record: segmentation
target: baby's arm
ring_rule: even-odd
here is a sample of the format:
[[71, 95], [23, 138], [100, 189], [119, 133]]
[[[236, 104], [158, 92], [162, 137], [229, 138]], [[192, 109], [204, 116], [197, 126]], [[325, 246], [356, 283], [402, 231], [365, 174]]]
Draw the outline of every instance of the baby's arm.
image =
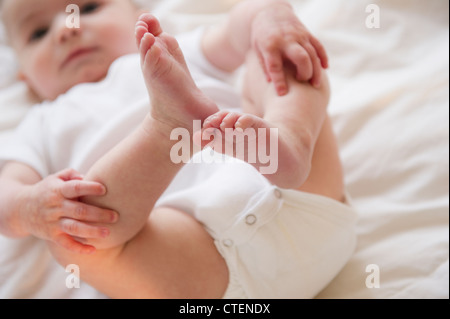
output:
[[73, 170], [68, 169], [44, 179], [30, 167], [20, 163], [12, 162], [5, 165], [0, 175], [0, 233], [10, 237], [18, 238], [30, 235], [46, 240], [52, 241], [65, 248], [78, 253], [91, 253], [95, 251], [94, 247], [80, 243], [87, 238], [104, 238], [110, 233], [107, 228], [85, 223], [113, 223], [117, 218], [117, 214], [112, 211], [102, 209], [79, 202], [78, 197], [87, 195], [100, 196], [105, 194], [105, 188], [99, 183], [83, 181], [81, 176]]
[[322, 68], [328, 68], [328, 58], [322, 45], [306, 28], [298, 19], [291, 5], [286, 0], [247, 0], [234, 7], [225, 23], [215, 28], [210, 29], [205, 35], [203, 41], [203, 52], [212, 64], [226, 71], [233, 71], [244, 63], [247, 54], [251, 49], [257, 54], [268, 81], [273, 82], [279, 95], [285, 95], [288, 91], [286, 76], [282, 65], [287, 61], [291, 62], [296, 68], [296, 78], [300, 81], [310, 81], [317, 89], [321, 83]]

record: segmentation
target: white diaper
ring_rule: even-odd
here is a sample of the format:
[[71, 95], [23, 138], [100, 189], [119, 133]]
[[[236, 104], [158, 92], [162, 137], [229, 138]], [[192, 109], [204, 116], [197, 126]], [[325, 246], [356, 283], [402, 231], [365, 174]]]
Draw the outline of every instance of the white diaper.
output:
[[171, 206], [191, 214], [202, 223], [215, 240], [216, 247], [226, 261], [230, 275], [230, 284], [223, 298], [229, 299], [246, 298], [254, 299], [293, 298], [312, 298], [322, 290], [338, 273], [347, 262], [354, 251], [356, 240], [355, 230], [356, 212], [349, 206], [325, 197], [297, 191], [280, 189], [273, 186], [251, 166], [240, 161], [227, 159], [227, 163], [199, 164], [188, 164], [180, 173], [173, 184], [178, 187], [170, 187], [158, 205]]
[[233, 227], [216, 237], [216, 245], [228, 264], [230, 273], [230, 284], [224, 298], [313, 298], [336, 276], [352, 255], [356, 242], [355, 229], [356, 213], [351, 207], [325, 197], [272, 187], [259, 194], [258, 203], [237, 215]]

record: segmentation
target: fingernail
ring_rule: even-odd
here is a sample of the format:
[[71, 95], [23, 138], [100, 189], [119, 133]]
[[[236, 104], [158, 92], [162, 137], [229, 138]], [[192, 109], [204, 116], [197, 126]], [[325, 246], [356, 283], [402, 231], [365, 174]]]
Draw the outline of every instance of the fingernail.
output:
[[119, 215], [117, 213], [113, 212], [111, 217], [111, 221], [112, 223], [116, 223], [118, 221], [119, 217]]
[[109, 236], [109, 230], [107, 229], [102, 229], [101, 231], [101, 235], [104, 239], [105, 238]]

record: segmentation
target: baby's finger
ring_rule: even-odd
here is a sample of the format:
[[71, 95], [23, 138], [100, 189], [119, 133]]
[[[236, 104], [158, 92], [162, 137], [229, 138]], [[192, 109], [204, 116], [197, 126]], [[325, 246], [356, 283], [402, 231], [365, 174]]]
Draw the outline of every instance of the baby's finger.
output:
[[319, 57], [317, 55], [316, 51], [312, 45], [308, 43], [304, 45], [305, 50], [308, 52], [310, 61], [312, 65], [312, 77], [310, 78], [310, 82], [313, 86], [317, 88], [320, 86], [321, 80], [322, 69]]
[[285, 76], [283, 68], [283, 61], [282, 56], [278, 53], [264, 53], [264, 57], [266, 68], [271, 80], [274, 84], [277, 93], [281, 96], [286, 94], [287, 92], [286, 76]]
[[321, 66], [325, 69], [327, 69], [329, 66], [329, 61], [328, 56], [325, 49], [319, 40], [313, 36], [311, 36], [310, 41], [315, 50], [320, 60], [321, 64]]
[[85, 245], [75, 240], [70, 236], [66, 234], [61, 234], [55, 239], [55, 243], [64, 248], [74, 253], [83, 254], [89, 255], [95, 253], [96, 250], [95, 247], [89, 245]]
[[110, 233], [109, 229], [104, 227], [96, 226], [89, 225], [70, 218], [61, 218], [59, 223], [61, 231], [69, 235], [82, 238], [99, 239], [108, 237]]
[[322, 69], [320, 60], [317, 56], [312, 59], [314, 71], [313, 77], [311, 80], [310, 84], [316, 88], [320, 88], [321, 84], [322, 73]]
[[77, 180], [82, 180], [83, 178], [83, 177], [80, 173], [73, 169], [67, 169], [57, 173], [58, 178], [59, 178], [64, 181]]
[[292, 44], [287, 47], [285, 54], [287, 59], [291, 62], [296, 66], [296, 76], [298, 81], [308, 81], [312, 78], [313, 74], [313, 66], [310, 55], [303, 47], [297, 44]]
[[257, 50], [257, 55], [260, 65], [262, 68], [266, 77], [266, 81], [269, 82], [271, 82], [271, 79], [265, 64], [264, 57], [260, 50]]
[[75, 201], [65, 201], [63, 209], [64, 212], [62, 216], [63, 217], [74, 219], [80, 221], [94, 223], [114, 223], [118, 221], [119, 215], [115, 212], [111, 210], [105, 209], [100, 208]]
[[62, 185], [60, 190], [62, 195], [67, 199], [73, 199], [85, 196], [103, 196], [106, 192], [106, 188], [102, 184], [95, 182], [82, 181], [76, 180], [71, 181], [67, 181]]
[[[315, 88], [319, 88], [321, 83], [322, 71], [322, 62], [319, 56], [319, 54], [317, 50], [312, 44], [313, 43], [308, 43], [304, 45], [305, 48], [308, 52], [310, 56], [313, 67], [313, 76], [311, 80], [310, 81], [311, 85], [315, 87]], [[322, 47], [318, 41], [317, 40], [317, 44], [319, 44], [321, 48]]]

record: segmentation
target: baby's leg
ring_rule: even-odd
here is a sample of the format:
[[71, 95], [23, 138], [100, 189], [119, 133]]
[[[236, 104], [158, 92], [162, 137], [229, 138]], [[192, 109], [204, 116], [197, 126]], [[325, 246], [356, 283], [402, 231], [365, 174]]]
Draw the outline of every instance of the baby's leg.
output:
[[[247, 99], [253, 102], [252, 106], [256, 108], [257, 112], [264, 114], [264, 120], [270, 123], [275, 123], [284, 129], [279, 131], [281, 136], [286, 131], [285, 140], [287, 146], [291, 147], [291, 151], [301, 162], [306, 161], [306, 167], [302, 165], [289, 167], [301, 181], [301, 186], [296, 189], [332, 198], [342, 202], [344, 198], [344, 182], [343, 171], [337, 142], [330, 119], [326, 112], [330, 96], [329, 85], [326, 74], [322, 76], [322, 85], [319, 90], [314, 88], [308, 83], [299, 83], [288, 65], [286, 70], [290, 93], [280, 98], [276, 93], [272, 84], [264, 80], [264, 76], [255, 55], [250, 54], [247, 61], [249, 70], [246, 83]], [[303, 139], [302, 127], [308, 127], [310, 132], [317, 137], [311, 144], [308, 140], [310, 133], [307, 134], [306, 143], [302, 143]], [[306, 158], [301, 159], [305, 154], [311, 154]], [[323, 116], [323, 123], [317, 120]], [[264, 96], [259, 92], [265, 92]], [[316, 120], [310, 122], [312, 118]]]
[[153, 208], [156, 201], [183, 165], [170, 161], [170, 151], [176, 142], [170, 139], [171, 131], [177, 128], [192, 129], [192, 120], [203, 120], [218, 108], [199, 91], [190, 75], [181, 52], [175, 39], [163, 33], [155, 17], [142, 16], [136, 31], [142, 59], [143, 72], [152, 102], [152, 110], [138, 129], [92, 167], [85, 179], [104, 182], [108, 192], [104, 198], [83, 199], [99, 206], [109, 207], [121, 214], [118, 223], [111, 228], [111, 235], [103, 242], [91, 243], [97, 246], [104, 246], [92, 255], [78, 255], [51, 244], [52, 253], [62, 265], [75, 264], [80, 267], [81, 278], [110, 297], [119, 298], [221, 298], [228, 284], [228, 272], [225, 262], [217, 250], [212, 239], [206, 231], [193, 217], [173, 209]]
[[[228, 128], [278, 128], [278, 170], [275, 174], [265, 175], [271, 182], [281, 187], [298, 189], [327, 196], [339, 200], [343, 198], [343, 175], [336, 142], [330, 120], [326, 115], [326, 109], [329, 98], [329, 88], [325, 79], [320, 91], [305, 83], [299, 83], [294, 77], [291, 69], [287, 65], [286, 70], [290, 90], [288, 95], [280, 97], [276, 94], [272, 84], [267, 82], [255, 54], [249, 54], [247, 61], [247, 71], [244, 83], [244, 111], [252, 114], [238, 114], [226, 112], [219, 112], [213, 115], [205, 121], [205, 127], [219, 128], [223, 131]], [[265, 165], [261, 163], [252, 164], [258, 169]], [[316, 139], [311, 138], [318, 135]]]

